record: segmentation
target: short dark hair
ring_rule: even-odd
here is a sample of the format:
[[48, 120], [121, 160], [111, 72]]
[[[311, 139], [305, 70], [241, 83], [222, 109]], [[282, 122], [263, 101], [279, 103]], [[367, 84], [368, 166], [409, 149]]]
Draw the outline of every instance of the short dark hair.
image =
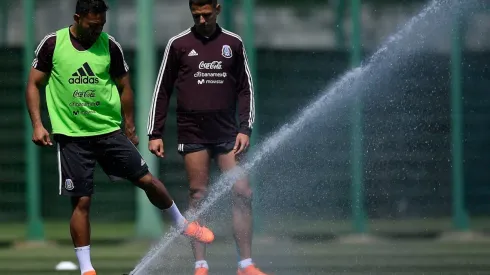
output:
[[104, 0], [77, 0], [76, 7], [76, 14], [82, 15], [82, 16], [86, 15], [90, 13], [98, 14], [102, 13], [107, 12], [109, 8], [105, 2]]
[[189, 7], [190, 7], [194, 4], [200, 6], [209, 5], [213, 5], [211, 6], [216, 7], [218, 3], [218, 0], [189, 0]]

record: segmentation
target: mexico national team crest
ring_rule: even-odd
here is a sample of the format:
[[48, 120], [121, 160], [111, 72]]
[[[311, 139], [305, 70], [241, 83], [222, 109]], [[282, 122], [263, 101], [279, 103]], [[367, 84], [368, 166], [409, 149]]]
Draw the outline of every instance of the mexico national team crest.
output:
[[73, 190], [74, 189], [74, 185], [72, 180], [70, 179], [66, 179], [65, 182], [65, 189], [69, 191]]
[[223, 45], [222, 50], [222, 56], [226, 58], [231, 58], [233, 56], [231, 48], [229, 45]]

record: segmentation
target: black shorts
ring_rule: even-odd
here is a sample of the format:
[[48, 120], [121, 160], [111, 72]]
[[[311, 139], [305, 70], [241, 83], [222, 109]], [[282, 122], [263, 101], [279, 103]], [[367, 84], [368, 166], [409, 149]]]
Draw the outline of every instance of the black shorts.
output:
[[178, 152], [182, 155], [184, 155], [188, 153], [196, 152], [204, 150], [208, 150], [211, 156], [212, 157], [216, 157], [216, 155], [221, 154], [226, 154], [233, 150], [235, 143], [235, 141], [231, 142], [227, 142], [211, 144], [197, 144], [193, 143], [187, 144], [178, 144]]
[[92, 194], [94, 190], [93, 180], [96, 161], [100, 165], [103, 170], [109, 177], [113, 181], [123, 179], [134, 181], [138, 180], [149, 172], [148, 166], [137, 149], [125, 135], [120, 130], [112, 133], [93, 137], [74, 138], [56, 134], [54, 138], [57, 143], [57, 153], [59, 173], [59, 193], [63, 195], [74, 196], [88, 196]]

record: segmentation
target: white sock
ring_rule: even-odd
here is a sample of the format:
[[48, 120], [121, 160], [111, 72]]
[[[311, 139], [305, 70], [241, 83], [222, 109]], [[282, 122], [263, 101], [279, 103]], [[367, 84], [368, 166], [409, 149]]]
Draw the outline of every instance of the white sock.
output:
[[172, 205], [170, 208], [163, 210], [166, 212], [170, 215], [173, 221], [175, 227], [180, 230], [184, 228], [186, 221], [186, 220], [181, 213], [178, 208], [174, 201]]
[[207, 263], [207, 261], [203, 260], [199, 260], [201, 261], [196, 261], [195, 264], [195, 269], [202, 268], [210, 269], [209, 268], [209, 267]]
[[75, 248], [75, 252], [78, 259], [81, 273], [82, 274], [86, 272], [94, 270], [94, 269], [91, 263], [90, 252], [90, 244], [89, 246], [79, 247]]
[[252, 260], [251, 258], [247, 258], [249, 259], [242, 260], [238, 262], [238, 265], [240, 269], [243, 269], [253, 264]]

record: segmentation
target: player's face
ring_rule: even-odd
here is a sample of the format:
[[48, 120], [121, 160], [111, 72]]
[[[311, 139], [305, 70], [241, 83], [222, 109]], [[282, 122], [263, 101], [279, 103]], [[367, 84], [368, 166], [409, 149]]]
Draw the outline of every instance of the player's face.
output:
[[205, 5], [201, 5], [203, 6], [193, 4], [191, 7], [191, 11], [194, 21], [196, 27], [199, 32], [205, 34], [210, 34], [215, 29], [217, 18], [217, 16], [220, 12], [221, 8], [219, 4], [214, 8], [211, 4]]
[[106, 13], [94, 14], [95, 13], [90, 13], [84, 16], [75, 15], [75, 19], [78, 24], [79, 32], [79, 36], [80, 35], [82, 39], [90, 41], [95, 41], [100, 35], [106, 22]]

